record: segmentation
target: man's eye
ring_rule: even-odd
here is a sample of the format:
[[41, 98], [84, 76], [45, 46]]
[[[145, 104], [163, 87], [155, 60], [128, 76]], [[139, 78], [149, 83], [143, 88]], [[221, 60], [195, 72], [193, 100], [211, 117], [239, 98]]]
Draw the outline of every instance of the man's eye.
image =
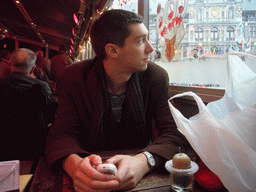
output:
[[143, 39], [139, 39], [138, 42], [139, 43], [141, 43], [139, 44], [143, 43]]
[[145, 42], [146, 40], [146, 38], [142, 38], [138, 40], [138, 43], [141, 44]]

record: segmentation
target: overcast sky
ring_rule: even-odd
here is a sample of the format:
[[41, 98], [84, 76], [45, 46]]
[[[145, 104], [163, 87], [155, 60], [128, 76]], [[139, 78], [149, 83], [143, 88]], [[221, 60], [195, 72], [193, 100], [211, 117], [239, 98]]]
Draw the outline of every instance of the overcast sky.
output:
[[256, 0], [244, 0], [243, 3], [243, 10], [256, 10]]

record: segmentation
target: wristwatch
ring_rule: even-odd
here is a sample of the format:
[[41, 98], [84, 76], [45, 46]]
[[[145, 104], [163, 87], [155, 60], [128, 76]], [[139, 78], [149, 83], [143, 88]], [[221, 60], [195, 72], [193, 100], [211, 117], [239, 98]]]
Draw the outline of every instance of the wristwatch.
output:
[[147, 151], [144, 151], [143, 153], [147, 158], [148, 161], [147, 162], [150, 168], [151, 171], [155, 166], [156, 163], [154, 158], [152, 154]]

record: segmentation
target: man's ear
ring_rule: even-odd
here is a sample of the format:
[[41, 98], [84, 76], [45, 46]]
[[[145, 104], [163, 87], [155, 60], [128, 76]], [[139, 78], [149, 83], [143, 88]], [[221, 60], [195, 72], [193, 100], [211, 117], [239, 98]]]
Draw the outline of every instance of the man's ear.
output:
[[105, 48], [105, 49], [107, 56], [112, 57], [117, 57], [119, 52], [118, 49], [117, 45], [111, 44], [110, 43], [106, 45]]
[[36, 65], [34, 65], [29, 74], [33, 74], [36, 67]]

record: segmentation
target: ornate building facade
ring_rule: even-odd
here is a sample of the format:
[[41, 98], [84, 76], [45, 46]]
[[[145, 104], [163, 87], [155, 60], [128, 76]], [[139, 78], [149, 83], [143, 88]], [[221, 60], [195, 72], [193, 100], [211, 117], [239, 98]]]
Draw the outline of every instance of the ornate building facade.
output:
[[[176, 51], [176, 55], [174, 59], [184, 59], [195, 55], [199, 56], [206, 53], [211, 53], [219, 55], [225, 54], [230, 50], [250, 52], [256, 52], [256, 26], [255, 11], [247, 11], [246, 17], [243, 10], [243, 0], [189, 0], [189, 7], [186, 14], [183, 18], [183, 22], [185, 31], [185, 35], [178, 48]], [[157, 33], [156, 26], [157, 15], [153, 9], [157, 9], [151, 7], [149, 18], [149, 28], [150, 34], [149, 38], [155, 49], [160, 50], [159, 41], [161, 39], [161, 35]]]
[[244, 36], [244, 24], [242, 20], [242, 0], [190, 0], [189, 5], [189, 18], [183, 22], [186, 27], [187, 32], [180, 46], [183, 58], [184, 57], [190, 56], [192, 52], [198, 51], [198, 54], [211, 53], [217, 54], [219, 55], [223, 54], [229, 50], [241, 51], [245, 49], [247, 44], [246, 40]]

